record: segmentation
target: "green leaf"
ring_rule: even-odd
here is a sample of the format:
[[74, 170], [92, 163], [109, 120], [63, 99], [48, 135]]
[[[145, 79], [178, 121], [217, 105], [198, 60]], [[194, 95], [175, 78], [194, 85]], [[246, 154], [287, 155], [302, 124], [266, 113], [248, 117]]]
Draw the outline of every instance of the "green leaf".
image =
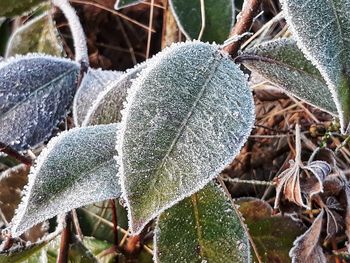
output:
[[236, 60], [243, 63], [250, 70], [258, 73], [268, 80], [282, 87], [285, 91], [310, 104], [320, 108], [334, 115], [337, 115], [337, 110], [330, 91], [325, 81], [315, 66], [308, 60], [304, 56], [302, 52], [297, 46], [296, 41], [292, 39], [277, 39], [279, 40], [269, 41], [244, 51]]
[[137, 4], [143, 1], [144, 0], [116, 0], [116, 2], [114, 8], [118, 10], [122, 8], [123, 8], [133, 5]]
[[33, 263], [36, 261], [29, 261], [34, 259], [38, 260], [36, 262], [39, 262], [38, 257], [40, 254], [41, 249], [42, 249], [47, 245], [48, 241], [41, 241], [43, 242], [33, 244], [15, 249], [13, 249], [9, 252], [1, 252], [0, 255], [0, 263], [6, 263], [27, 262], [33, 262]]
[[262, 262], [290, 262], [289, 252], [293, 245], [294, 240], [305, 231], [305, 227], [288, 216], [272, 216], [272, 207], [267, 203], [259, 199], [251, 198], [242, 198], [235, 201], [239, 206], [239, 210], [244, 218], [244, 221], [247, 225], [250, 234], [261, 258]]
[[[89, 68], [88, 72], [85, 75], [81, 84], [75, 96], [73, 104], [73, 113], [74, 121], [76, 126], [86, 126], [90, 115], [89, 110], [95, 102], [99, 98], [101, 93], [108, 87], [122, 76], [122, 72], [114, 71], [97, 69], [93, 69]], [[109, 124], [107, 123], [93, 123], [96, 124]]]
[[34, 8], [35, 6], [44, 1], [45, 0], [23, 0], [19, 1], [9, 0], [1, 0], [0, 3], [0, 16], [10, 17], [13, 16], [20, 15]]
[[25, 54], [35, 52], [48, 54], [56, 56], [60, 56], [64, 55], [64, 50], [52, 17], [49, 12], [46, 12], [41, 15], [31, 20], [21, 27], [14, 32], [7, 46], [6, 57], [13, 56], [17, 54]]
[[307, 57], [314, 63], [319, 70], [326, 81], [332, 93], [339, 115], [342, 132], [345, 132], [350, 121], [350, 80], [349, 76], [350, 72], [349, 64], [350, 60], [350, 1], [346, 0], [315, 0], [311, 1], [299, 0], [281, 0], [286, 15], [287, 21], [297, 39], [298, 44]]
[[223, 191], [213, 183], [211, 183], [199, 192], [183, 200], [161, 214], [158, 219], [154, 238], [155, 248], [154, 257], [156, 262], [184, 262], [193, 263], [197, 262], [234, 263], [246, 263], [251, 261], [248, 236], [237, 213], [229, 199]]
[[32, 226], [56, 215], [87, 204], [108, 199], [120, 197], [120, 193], [117, 176], [118, 168], [113, 156], [116, 155], [115, 146], [115, 138], [118, 127], [114, 124], [109, 125], [103, 125], [80, 128], [76, 128], [62, 133], [57, 137], [50, 141], [47, 148], [40, 155], [37, 160], [36, 166], [31, 170], [29, 177], [29, 181], [23, 200], [18, 209], [14, 218], [11, 223], [12, 227], [11, 231], [13, 236], [18, 236]]
[[[205, 22], [203, 34], [200, 40], [213, 42], [222, 43], [228, 38], [231, 29], [234, 23], [235, 15], [235, 6], [233, 0], [205, 0], [204, 5], [205, 15], [204, 13]], [[170, 7], [171, 7], [175, 18], [182, 32], [185, 34], [188, 39], [198, 39], [203, 25], [202, 24], [201, 1], [177, 0], [169, 0]]]
[[[123, 105], [126, 99], [127, 94], [127, 90], [131, 87], [133, 81], [138, 75], [142, 69], [146, 68], [147, 63], [141, 63], [141, 64], [130, 70], [117, 80], [110, 83], [104, 90], [100, 92], [97, 98], [93, 103], [86, 114], [86, 117], [82, 125], [84, 126], [89, 125], [103, 124], [116, 123], [121, 121], [121, 111], [124, 107]], [[151, 61], [151, 59], [147, 61]]]
[[61, 121], [66, 117], [68, 109], [71, 105], [76, 88], [76, 83], [79, 72], [79, 65], [71, 60], [48, 56], [48, 55], [29, 54], [25, 56], [17, 56], [0, 63], [0, 121], [1, 125], [0, 141], [11, 146], [17, 150], [25, 150], [36, 146], [40, 144], [50, 137], [53, 130], [57, 125]]
[[158, 55], [154, 59], [134, 82], [127, 98], [128, 104], [124, 110], [118, 145], [118, 152], [121, 157], [118, 161], [121, 167], [121, 182], [124, 196], [128, 207], [131, 231], [138, 234], [149, 221], [174, 204], [204, 187], [208, 182], [219, 174], [225, 166], [231, 162], [247, 139], [254, 121], [254, 108], [253, 99], [245, 76], [231, 59], [219, 51], [216, 46], [198, 42], [188, 42], [174, 45], [164, 50]]

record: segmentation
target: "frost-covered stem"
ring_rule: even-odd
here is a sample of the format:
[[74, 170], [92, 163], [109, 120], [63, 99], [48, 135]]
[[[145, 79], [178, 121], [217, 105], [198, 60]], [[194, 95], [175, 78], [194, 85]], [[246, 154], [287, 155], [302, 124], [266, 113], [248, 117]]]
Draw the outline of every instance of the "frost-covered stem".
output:
[[[232, 29], [230, 35], [230, 37], [238, 36], [243, 34], [249, 31], [252, 25], [254, 18], [258, 13], [262, 0], [245, 0], [243, 6], [242, 10], [237, 19], [236, 23]], [[236, 57], [237, 53], [241, 46], [243, 39], [239, 39], [224, 47], [224, 50], [232, 56], [230, 57]]]
[[298, 165], [302, 165], [301, 158], [301, 136], [300, 125], [298, 124], [297, 123], [295, 127], [296, 131], [295, 138], [295, 142], [296, 148], [295, 146], [296, 155], [295, 160]]
[[57, 263], [64, 263], [68, 262], [68, 256], [69, 250], [70, 238], [71, 216], [71, 212], [68, 212], [66, 215], [65, 222], [66, 220], [66, 225], [61, 234], [61, 236], [59, 252], [57, 259]]
[[20, 162], [26, 165], [31, 166], [33, 161], [31, 161], [33, 160], [22, 155], [10, 147], [11, 146], [5, 145], [6, 144], [0, 142], [0, 152], [6, 153], [8, 155], [14, 158]]
[[223, 180], [232, 183], [241, 183], [245, 184], [260, 185], [268, 186], [272, 186], [276, 185], [274, 183], [269, 181], [251, 180], [244, 180], [237, 178], [222, 177]]
[[259, 263], [262, 263], [261, 257], [260, 257], [256, 246], [250, 234], [242, 216], [240, 212], [237, 208], [224, 182], [220, 176], [217, 178], [221, 186], [229, 199], [230, 199], [232, 206], [236, 213], [239, 219], [241, 224], [245, 231], [247, 235], [254, 252]]
[[88, 53], [87, 48], [86, 37], [79, 19], [75, 11], [68, 1], [69, 0], [52, 0], [52, 3], [56, 6], [62, 11], [66, 18], [69, 24], [73, 39], [74, 43], [75, 53], [75, 60], [82, 65], [82, 68], [87, 68], [89, 65]]

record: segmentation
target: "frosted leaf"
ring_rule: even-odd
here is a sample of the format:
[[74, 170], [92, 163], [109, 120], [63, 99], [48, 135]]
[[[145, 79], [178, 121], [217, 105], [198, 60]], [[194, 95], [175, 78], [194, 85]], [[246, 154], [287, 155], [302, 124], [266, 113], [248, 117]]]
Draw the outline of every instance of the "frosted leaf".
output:
[[146, 68], [147, 63], [153, 59], [149, 59], [146, 63], [142, 63], [138, 65], [134, 68], [126, 73], [119, 79], [110, 83], [103, 91], [101, 91], [91, 107], [90, 107], [82, 126], [90, 125], [103, 124], [116, 123], [121, 121], [121, 111], [124, 107], [123, 105], [126, 99], [127, 94], [127, 90], [131, 87], [133, 81], [138, 75], [142, 69]]
[[97, 69], [93, 69], [89, 68], [88, 72], [85, 75], [81, 84], [75, 96], [73, 104], [73, 112], [74, 122], [76, 126], [81, 126], [81, 125], [87, 117], [88, 110], [102, 91], [112, 82], [120, 78], [122, 74], [122, 72]]
[[118, 10], [119, 9], [127, 7], [133, 5], [137, 4], [143, 1], [144, 0], [116, 0], [116, 2], [114, 8]]
[[19, 56], [10, 59], [0, 64], [0, 122], [1, 124], [0, 141], [11, 146], [17, 150], [22, 150], [36, 146], [49, 138], [53, 130], [60, 121], [64, 119], [72, 102], [76, 87], [77, 77], [79, 73], [79, 65], [67, 59], [58, 58], [45, 55], [30, 54], [25, 56]]
[[12, 226], [11, 231], [13, 236], [18, 236], [32, 226], [56, 215], [87, 204], [107, 199], [116, 198], [120, 196], [120, 188], [117, 177], [118, 168], [115, 160], [112, 156], [116, 155], [115, 146], [115, 138], [117, 130], [117, 124], [110, 124], [71, 129], [71, 130], [64, 132], [50, 141], [47, 148], [42, 152], [38, 158], [36, 166], [31, 171], [29, 177], [29, 182], [26, 188], [22, 202], [19, 207], [14, 218], [11, 223]]
[[23, 0], [19, 1], [9, 0], [1, 0], [0, 3], [0, 16], [10, 17], [11, 16], [20, 15], [34, 8], [35, 6], [44, 1], [45, 0]]
[[240, 219], [226, 194], [213, 183], [211, 183], [199, 192], [183, 200], [167, 210], [160, 215], [157, 221], [154, 239], [154, 258], [155, 262], [170, 262], [177, 263], [190, 262], [241, 263], [246, 263], [251, 262], [250, 247], [248, 237], [244, 227], [242, 225]]
[[325, 79], [332, 93], [338, 112], [340, 120], [342, 132], [346, 130], [350, 120], [350, 81], [349, 77], [350, 47], [350, 0], [344, 0], [340, 1], [330, 0], [282, 0], [282, 5], [286, 15], [287, 21], [297, 39], [298, 44], [302, 50], [320, 71], [322, 75]]
[[128, 103], [123, 112], [122, 126], [118, 143], [119, 162], [121, 169], [121, 180], [123, 192], [129, 211], [129, 221], [132, 232], [137, 233], [153, 218], [172, 205], [204, 187], [208, 182], [219, 174], [225, 166], [231, 162], [247, 139], [254, 121], [254, 108], [253, 99], [245, 76], [233, 62], [230, 58], [218, 51], [216, 46], [198, 42], [188, 42], [174, 45], [158, 54], [148, 66], [134, 82], [127, 98]]
[[[214, 41], [218, 43], [223, 43], [228, 37], [235, 20], [235, 6], [233, 0], [204, 0], [205, 10], [205, 25], [203, 34], [201, 38], [202, 41]], [[202, 24], [201, 1], [175, 0], [169, 0], [169, 4], [179, 27], [188, 39], [198, 39], [202, 28]]]
[[243, 63], [250, 70], [258, 73], [271, 82], [275, 83], [287, 92], [308, 103], [324, 110], [334, 115], [337, 115], [337, 110], [330, 91], [325, 81], [314, 65], [308, 60], [304, 56], [302, 52], [297, 46], [296, 41], [292, 39], [279, 39], [264, 43], [244, 51], [236, 60]]
[[49, 12], [45, 12], [45, 13], [31, 20], [21, 27], [14, 32], [11, 38], [8, 43], [6, 51], [6, 57], [13, 56], [17, 54], [24, 54], [32, 52], [46, 53], [51, 55], [60, 56], [64, 55], [64, 50], [52, 17]]
[[291, 250], [289, 254], [292, 259], [292, 263], [323, 263], [327, 262], [326, 258], [323, 251], [319, 240], [321, 235], [324, 212], [324, 209], [322, 209], [310, 228], [302, 235], [297, 238], [294, 242], [294, 246]]

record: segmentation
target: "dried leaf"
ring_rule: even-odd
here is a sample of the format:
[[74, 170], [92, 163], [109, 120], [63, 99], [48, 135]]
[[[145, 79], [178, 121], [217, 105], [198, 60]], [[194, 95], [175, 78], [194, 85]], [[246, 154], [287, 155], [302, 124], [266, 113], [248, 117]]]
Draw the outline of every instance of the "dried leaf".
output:
[[116, 175], [118, 171], [117, 165], [113, 157], [116, 153], [115, 148], [115, 138], [117, 130], [117, 124], [111, 124], [72, 129], [62, 133], [57, 137], [51, 140], [45, 150], [39, 155], [36, 165], [30, 172], [28, 185], [25, 191], [23, 200], [18, 209], [11, 223], [12, 226], [11, 231], [12, 235], [16, 237], [32, 226], [56, 215], [87, 204], [108, 199], [120, 197], [120, 189]]
[[297, 238], [294, 242], [294, 246], [290, 252], [290, 256], [292, 259], [292, 263], [326, 263], [327, 261], [321, 246], [320, 243], [320, 237], [322, 229], [323, 219], [324, 213], [324, 209], [322, 209], [310, 228], [302, 235]]
[[236, 156], [250, 133], [254, 120], [254, 108], [252, 96], [246, 78], [236, 65], [225, 55], [218, 51], [216, 46], [198, 42], [189, 42], [174, 45], [162, 51], [141, 74], [132, 85], [127, 99], [128, 103], [123, 112], [122, 127], [118, 139], [118, 149], [122, 189], [128, 207], [131, 231], [135, 234], [139, 233], [149, 221], [174, 204], [204, 187], [213, 178]]
[[339, 115], [342, 132], [345, 132], [350, 120], [350, 81], [349, 77], [350, 41], [350, 1], [346, 0], [341, 1], [331, 0], [282, 0], [281, 2], [285, 13], [287, 21], [292, 30], [293, 34], [296, 38], [299, 46], [306, 55], [319, 70], [326, 81], [331, 91]]

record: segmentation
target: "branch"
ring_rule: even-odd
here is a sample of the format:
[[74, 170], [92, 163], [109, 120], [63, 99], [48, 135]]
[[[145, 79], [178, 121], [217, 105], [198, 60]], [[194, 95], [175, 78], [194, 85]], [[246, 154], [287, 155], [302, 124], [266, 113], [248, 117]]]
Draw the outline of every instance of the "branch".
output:
[[0, 142], [0, 152], [6, 153], [8, 155], [14, 158], [20, 162], [26, 165], [31, 166], [33, 161], [32, 160], [32, 159], [26, 157], [19, 153], [9, 146], [4, 144]]
[[57, 259], [57, 263], [64, 263], [68, 262], [68, 258], [69, 250], [70, 239], [71, 233], [70, 234], [71, 220], [71, 212], [68, 212], [66, 215], [65, 222], [66, 220], [66, 226], [63, 230], [61, 234], [61, 236], [59, 252]]
[[[254, 18], [257, 14], [259, 10], [262, 0], [245, 0], [241, 13], [238, 16], [237, 21], [233, 28], [232, 29], [230, 34], [230, 38], [235, 37], [237, 37], [249, 31], [251, 27], [254, 20]], [[242, 44], [243, 40], [244, 39], [240, 38], [239, 39], [224, 47], [223, 49], [233, 57], [236, 57], [239, 50]]]

